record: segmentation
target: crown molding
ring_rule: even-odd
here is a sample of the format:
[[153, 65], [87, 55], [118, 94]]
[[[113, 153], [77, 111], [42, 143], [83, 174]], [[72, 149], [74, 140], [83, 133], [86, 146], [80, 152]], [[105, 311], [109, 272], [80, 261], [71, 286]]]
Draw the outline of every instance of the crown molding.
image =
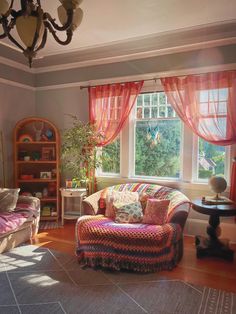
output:
[[195, 50], [211, 48], [226, 45], [236, 44], [236, 37], [231, 37], [233, 38], [219, 39], [217, 40], [185, 45], [161, 49], [150, 51], [130, 54], [126, 55], [102, 58], [91, 60], [75, 62], [70, 63], [44, 67], [38, 68], [33, 68], [33, 73], [39, 74], [42, 73], [61, 71], [90, 66], [108, 64], [116, 62], [122, 62], [134, 60], [139, 59], [143, 59], [147, 58], [176, 53], [186, 52]]
[[4, 57], [0, 56], [0, 63], [1, 63], [8, 66], [13, 67], [13, 68], [21, 70], [28, 73], [34, 74], [35, 72], [35, 70], [31, 68], [30, 68], [27, 66], [20, 63]]
[[17, 87], [36, 92], [53, 90], [69, 88], [87, 86], [103, 84], [109, 84], [114, 83], [134, 81], [143, 80], [151, 80], [155, 81], [156, 80], [164, 77], [175, 76], [195, 75], [204, 73], [222, 71], [236, 70], [236, 62], [231, 64], [215, 66], [213, 66], [194, 68], [185, 69], [176, 71], [154, 72], [153, 73], [131, 76], [125, 76], [116, 78], [96, 79], [98, 80], [85, 81], [70, 83], [54, 85], [39, 87], [33, 87], [28, 85], [5, 79], [0, 78], [0, 83], [10, 86]]
[[25, 89], [27, 90], [34, 91], [35, 93], [36, 89], [36, 88], [29, 85], [19, 83], [14, 81], [1, 78], [0, 79], [0, 83], [4, 84], [5, 85], [12, 86]]
[[195, 75], [200, 74], [212, 72], [225, 71], [236, 70], [236, 62], [231, 64], [221, 65], [216, 66], [216, 65], [204, 67], [192, 68], [184, 69], [175, 71], [155, 72], [146, 74], [127, 76], [112, 78], [100, 79], [88, 81], [61, 84], [46, 86], [36, 88], [36, 91], [44, 91], [62, 89], [68, 88], [88, 86], [108, 84], [123, 82], [135, 81], [142, 80], [152, 80], [154, 81], [161, 78], [175, 76]]

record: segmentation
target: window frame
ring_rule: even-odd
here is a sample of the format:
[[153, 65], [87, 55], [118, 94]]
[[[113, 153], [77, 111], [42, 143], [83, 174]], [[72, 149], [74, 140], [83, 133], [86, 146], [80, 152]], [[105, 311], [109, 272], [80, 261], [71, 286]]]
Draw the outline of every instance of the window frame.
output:
[[[173, 182], [176, 187], [186, 187], [194, 189], [197, 185], [198, 189], [202, 186], [203, 191], [208, 184], [208, 180], [197, 180], [196, 173], [197, 175], [197, 168], [198, 146], [197, 148], [198, 137], [181, 121], [182, 128], [180, 154], [180, 174], [179, 178], [141, 176], [135, 175], [135, 152], [134, 154], [135, 136], [134, 120], [135, 116], [135, 105], [130, 114], [127, 122], [120, 135], [120, 174], [103, 173], [102, 171], [97, 171], [98, 176], [106, 181], [106, 178], [110, 183], [110, 179], [114, 178], [113, 182], [125, 182], [126, 180], [130, 182], [137, 182], [137, 180], [141, 180], [143, 182], [150, 182], [159, 184], [164, 183], [168, 184]], [[236, 149], [236, 144], [232, 147], [226, 146], [225, 171], [225, 178], [230, 186], [230, 170], [232, 161], [233, 153]], [[140, 93], [164, 92], [163, 88], [159, 80], [152, 82], [146, 81]]]

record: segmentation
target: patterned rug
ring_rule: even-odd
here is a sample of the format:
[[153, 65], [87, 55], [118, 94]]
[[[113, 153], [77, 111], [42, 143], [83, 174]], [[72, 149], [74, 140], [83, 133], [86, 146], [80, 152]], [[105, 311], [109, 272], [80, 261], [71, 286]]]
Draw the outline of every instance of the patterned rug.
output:
[[54, 221], [40, 221], [39, 226], [39, 230], [53, 229], [62, 228], [62, 225], [61, 224]]
[[232, 293], [204, 287], [197, 286], [178, 280], [168, 280], [158, 273], [144, 274], [128, 272], [114, 272], [101, 270], [83, 269], [79, 266], [75, 257], [44, 248], [31, 245], [27, 245], [13, 249], [9, 252], [0, 255], [0, 313], [37, 313], [49, 314], [53, 313], [64, 314], [82, 314], [104, 314], [117, 313], [135, 314], [144, 313], [167, 314], [236, 314], [236, 295]]

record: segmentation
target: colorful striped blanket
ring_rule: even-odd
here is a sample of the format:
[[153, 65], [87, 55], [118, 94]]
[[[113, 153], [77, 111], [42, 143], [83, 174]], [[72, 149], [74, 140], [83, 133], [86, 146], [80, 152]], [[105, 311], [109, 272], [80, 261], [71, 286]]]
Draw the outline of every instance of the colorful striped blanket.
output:
[[148, 272], [162, 270], [169, 270], [175, 267], [182, 254], [182, 231], [179, 225], [169, 223], [161, 226], [157, 225], [139, 224], [119, 224], [101, 215], [95, 216], [84, 216], [79, 218], [77, 224], [77, 238], [78, 242], [77, 255], [81, 264], [92, 267], [101, 266], [111, 268], [116, 270], [125, 269], [129, 269], [142, 272]]

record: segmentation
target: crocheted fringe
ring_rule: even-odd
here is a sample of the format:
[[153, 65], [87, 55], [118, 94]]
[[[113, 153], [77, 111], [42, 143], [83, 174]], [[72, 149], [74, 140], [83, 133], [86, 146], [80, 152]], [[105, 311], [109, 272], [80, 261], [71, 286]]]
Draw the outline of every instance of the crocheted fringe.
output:
[[128, 261], [119, 261], [100, 257], [92, 258], [85, 257], [81, 258], [78, 255], [78, 260], [80, 264], [84, 267], [100, 268], [100, 267], [114, 270], [118, 271], [123, 270], [131, 270], [133, 271], [146, 273], [149, 272], [155, 272], [165, 270], [172, 270], [177, 265], [177, 261], [176, 260], [166, 261], [161, 263], [151, 264], [140, 264]]

